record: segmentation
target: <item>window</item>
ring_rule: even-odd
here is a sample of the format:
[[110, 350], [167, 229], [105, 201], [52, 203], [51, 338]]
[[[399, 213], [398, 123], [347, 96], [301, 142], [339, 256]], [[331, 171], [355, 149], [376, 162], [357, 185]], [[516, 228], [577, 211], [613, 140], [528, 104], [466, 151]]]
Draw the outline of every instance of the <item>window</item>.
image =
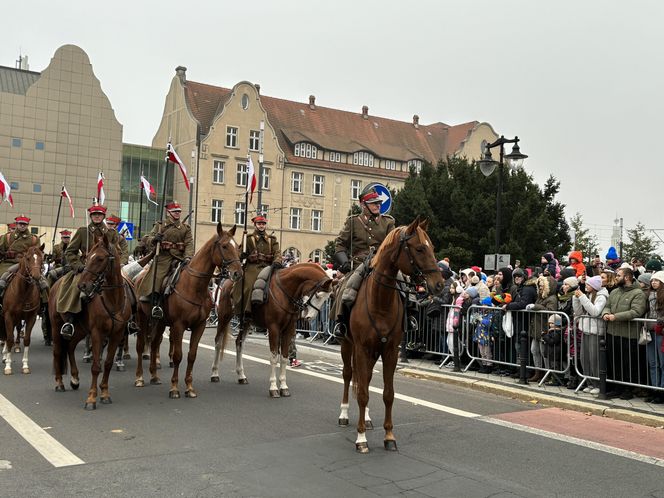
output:
[[44, 150], [45, 146], [43, 141], [36, 141], [35, 145], [35, 149], [38, 150]]
[[213, 183], [222, 184], [224, 183], [224, 169], [225, 165], [224, 161], [218, 160], [214, 160], [213, 165]]
[[392, 160], [385, 160], [385, 169], [388, 170], [396, 170], [396, 161]]
[[312, 210], [311, 213], [311, 230], [314, 231], [318, 232], [322, 231], [322, 211], [320, 210]]
[[249, 106], [249, 97], [247, 94], [243, 94], [241, 98], [241, 105], [243, 110], [247, 110]]
[[251, 130], [250, 132], [249, 143], [249, 150], [254, 151], [259, 151], [260, 139], [260, 132], [255, 130]]
[[22, 145], [22, 140], [19, 138], [12, 138], [12, 147], [21, 147]]
[[301, 226], [301, 216], [302, 208], [290, 208], [289, 227], [294, 230], [300, 230]]
[[341, 153], [337, 152], [330, 152], [329, 155], [329, 161], [334, 162], [341, 162]]
[[39, 231], [39, 227], [32, 226], [31, 228], [30, 226], [30, 233], [34, 235], [38, 235]]
[[409, 170], [413, 170], [417, 174], [421, 173], [422, 165], [422, 161], [418, 159], [408, 160], [408, 166]]
[[245, 221], [245, 203], [243, 202], [236, 202], [235, 205], [235, 210], [234, 223], [237, 225], [244, 225]]
[[362, 165], [372, 167], [374, 166], [374, 156], [368, 152], [355, 152], [353, 155], [353, 164], [358, 165]]
[[324, 195], [324, 180], [326, 178], [322, 175], [313, 175], [313, 177], [312, 194], [320, 196]]
[[212, 199], [211, 204], [211, 221], [214, 223], [223, 222], [223, 200]]
[[323, 251], [320, 249], [316, 249], [310, 253], [309, 258], [315, 263], [321, 263], [323, 260]]
[[356, 201], [359, 197], [362, 187], [362, 181], [360, 180], [351, 180], [351, 199]]
[[242, 163], [238, 163], [236, 170], [236, 186], [247, 187], [247, 165]]
[[33, 186], [33, 192], [36, 193], [41, 193], [42, 189], [42, 188], [41, 184], [37, 183], [34, 183]]
[[13, 190], [19, 190], [19, 182], [10, 182], [10, 188]]
[[265, 190], [269, 190], [270, 186], [270, 168], [263, 167], [262, 172], [262, 189]]
[[291, 192], [298, 193], [302, 193], [302, 186], [304, 174], [300, 172], [292, 172], [291, 181]]
[[295, 156], [316, 159], [317, 157], [317, 147], [309, 143], [302, 142], [295, 144], [294, 152]]
[[238, 127], [227, 126], [226, 141], [226, 146], [229, 147], [237, 148]]

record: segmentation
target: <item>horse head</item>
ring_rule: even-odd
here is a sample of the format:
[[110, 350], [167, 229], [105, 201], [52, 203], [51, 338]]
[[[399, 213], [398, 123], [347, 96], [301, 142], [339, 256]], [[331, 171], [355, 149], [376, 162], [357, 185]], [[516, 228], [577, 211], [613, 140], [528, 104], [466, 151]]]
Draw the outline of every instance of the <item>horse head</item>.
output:
[[242, 266], [239, 256], [239, 247], [233, 237], [236, 230], [235, 224], [229, 231], [224, 231], [220, 222], [217, 224], [217, 239], [214, 244], [214, 249], [212, 252], [212, 258], [215, 265], [220, 268], [227, 268], [232, 281], [236, 282], [241, 278], [243, 273]]
[[398, 240], [399, 248], [393, 261], [403, 274], [408, 275], [417, 283], [425, 282], [429, 292], [435, 295], [442, 293], [444, 282], [435, 257], [433, 245], [426, 231], [428, 227], [428, 219], [420, 220], [419, 216], [407, 226], [398, 228], [398, 233], [394, 235]]
[[33, 246], [26, 250], [20, 263], [20, 270], [29, 280], [37, 282], [41, 278], [44, 258], [43, 250], [44, 244], [39, 247]]
[[85, 266], [78, 282], [78, 288], [87, 298], [91, 298], [94, 293], [98, 292], [107, 274], [113, 269], [116, 258], [116, 252], [113, 246], [109, 241], [106, 232], [102, 235], [95, 234], [94, 243], [87, 256]]
[[[303, 303], [303, 307], [301, 315], [302, 319], [311, 321], [316, 318], [321, 308], [330, 296], [332, 291], [333, 278], [332, 280], [318, 264], [305, 264], [313, 267], [313, 272], [309, 281], [302, 286], [302, 295], [301, 299]], [[304, 265], [296, 265], [292, 268], [300, 267], [304, 268]]]

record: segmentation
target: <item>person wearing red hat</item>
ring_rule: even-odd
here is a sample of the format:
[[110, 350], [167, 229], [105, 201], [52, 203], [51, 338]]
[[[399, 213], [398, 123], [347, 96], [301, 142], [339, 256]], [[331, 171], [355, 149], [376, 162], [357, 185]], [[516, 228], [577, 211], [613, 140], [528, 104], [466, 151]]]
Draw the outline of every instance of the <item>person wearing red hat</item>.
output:
[[61, 241], [53, 247], [52, 254], [52, 259], [54, 264], [54, 268], [58, 268], [62, 267], [64, 263], [63, 259], [64, 257], [64, 253], [71, 240], [71, 231], [65, 229], [59, 232], [61, 239]]
[[233, 305], [238, 315], [242, 312], [242, 303], [244, 303], [244, 318], [251, 317], [251, 291], [260, 271], [270, 265], [277, 269], [283, 267], [281, 252], [277, 238], [273, 235], [266, 234], [267, 220], [265, 215], [260, 214], [252, 218], [255, 229], [247, 238], [246, 252], [240, 256], [244, 263], [243, 285], [234, 285], [233, 294]]
[[[129, 255], [128, 244], [125, 238], [125, 233], [119, 233], [118, 246], [118, 251], [120, 255], [120, 262], [123, 266], [127, 264]], [[118, 226], [121, 222], [121, 218], [114, 214], [111, 214], [106, 217], [105, 222], [108, 228], [113, 231], [117, 231]]]
[[18, 225], [14, 222], [8, 224], [8, 232], [14, 232], [16, 230], [17, 226]]
[[57, 299], [57, 312], [64, 316], [65, 322], [61, 329], [61, 335], [68, 339], [72, 337], [74, 332], [74, 327], [73, 323], [77, 314], [81, 312], [82, 306], [78, 284], [80, 274], [85, 266], [85, 258], [90, 249], [94, 245], [95, 235], [106, 235], [111, 244], [118, 244], [119, 237], [116, 231], [109, 230], [104, 223], [107, 208], [103, 205], [94, 204], [88, 208], [90, 223], [77, 229], [73, 237], [64, 252], [64, 260], [65, 274], [59, 288]]
[[153, 302], [153, 317], [158, 318], [163, 317], [163, 312], [159, 305], [162, 293], [162, 283], [171, 270], [172, 265], [182, 262], [188, 263], [194, 255], [192, 232], [190, 226], [180, 220], [182, 208], [180, 204], [175, 200], [166, 204], [166, 219], [156, 222], [148, 235], [147, 248], [156, 248], [157, 244], [161, 246], [156, 266], [153, 262], [150, 266], [150, 270], [140, 283], [137, 293], [141, 302]]

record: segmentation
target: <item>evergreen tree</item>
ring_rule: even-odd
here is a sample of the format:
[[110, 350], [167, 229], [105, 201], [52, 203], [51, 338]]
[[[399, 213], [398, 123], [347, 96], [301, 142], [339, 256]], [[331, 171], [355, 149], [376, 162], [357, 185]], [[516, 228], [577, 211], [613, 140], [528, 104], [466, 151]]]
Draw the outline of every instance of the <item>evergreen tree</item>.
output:
[[591, 261], [599, 246], [596, 236], [591, 236], [589, 233], [589, 229], [584, 228], [581, 214], [577, 212], [570, 221], [570, 226], [575, 235], [574, 240], [575, 243], [573, 249], [581, 251], [584, 257], [584, 263], [590, 264]]
[[638, 221], [634, 229], [627, 229], [627, 232], [630, 242], [623, 244], [623, 248], [624, 260], [628, 261], [635, 257], [641, 259], [644, 263], [648, 261], [652, 255], [657, 255], [656, 251], [659, 245], [652, 236], [647, 235], [647, 231], [645, 225]]
[[334, 240], [329, 240], [325, 246], [324, 249], [324, 258], [325, 262], [330, 263], [334, 263], [334, 259], [335, 249], [336, 245]]

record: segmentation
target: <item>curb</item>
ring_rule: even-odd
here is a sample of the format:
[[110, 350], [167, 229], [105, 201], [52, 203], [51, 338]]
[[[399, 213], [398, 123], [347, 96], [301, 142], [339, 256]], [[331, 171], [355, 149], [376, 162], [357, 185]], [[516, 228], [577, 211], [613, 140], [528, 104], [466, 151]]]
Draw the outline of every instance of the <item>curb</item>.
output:
[[614, 419], [627, 422], [659, 428], [664, 427], [664, 417], [620, 408], [615, 408], [596, 403], [592, 403], [555, 396], [528, 389], [512, 387], [482, 380], [464, 378], [449, 374], [437, 373], [405, 367], [397, 370], [397, 373], [410, 377], [424, 379], [467, 388], [517, 399], [527, 402], [536, 402], [544, 405], [556, 407]]

